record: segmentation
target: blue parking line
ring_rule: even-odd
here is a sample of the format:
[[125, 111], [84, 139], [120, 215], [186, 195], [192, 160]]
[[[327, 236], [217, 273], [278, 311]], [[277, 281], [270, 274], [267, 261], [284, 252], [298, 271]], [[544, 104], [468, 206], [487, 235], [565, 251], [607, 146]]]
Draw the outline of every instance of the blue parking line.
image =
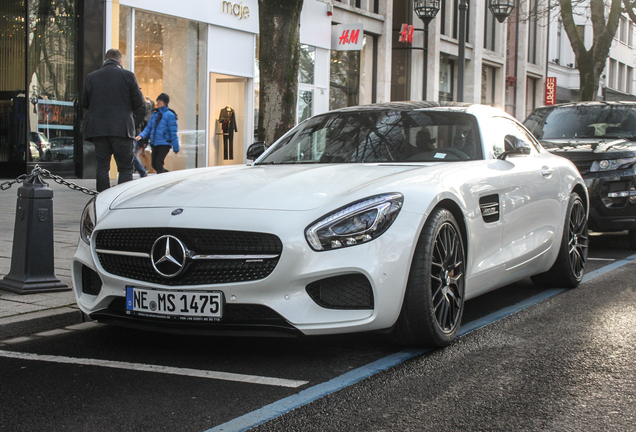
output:
[[[390, 368], [429, 351], [429, 349], [415, 348], [410, 348], [388, 356], [339, 376], [328, 381], [306, 389], [297, 394], [280, 400], [213, 428], [204, 432], [242, 432], [293, 410], [356, 383], [377, 373]], [[565, 289], [549, 289], [516, 304], [505, 308], [478, 319], [465, 324], [459, 329], [458, 336], [462, 336], [487, 325], [495, 322], [567, 290]], [[586, 274], [581, 282], [586, 282], [594, 278], [616, 269], [636, 260], [636, 254]]]
[[631, 261], [636, 260], [636, 254], [630, 256], [617, 261], [613, 263], [603, 267], [599, 269], [584, 275], [582, 282], [586, 282], [596, 277], [608, 272], [616, 269], [631, 262]]

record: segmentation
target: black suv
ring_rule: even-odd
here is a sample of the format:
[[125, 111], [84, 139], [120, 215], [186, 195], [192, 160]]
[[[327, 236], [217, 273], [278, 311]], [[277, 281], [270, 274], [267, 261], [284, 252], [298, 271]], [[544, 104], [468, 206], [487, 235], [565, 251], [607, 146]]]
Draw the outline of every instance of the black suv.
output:
[[571, 160], [577, 167], [584, 178], [589, 191], [590, 207], [589, 228], [595, 231], [601, 232], [629, 230], [629, 247], [636, 250], [636, 102], [581, 102], [554, 105], [537, 108], [527, 118], [524, 123], [548, 151]]

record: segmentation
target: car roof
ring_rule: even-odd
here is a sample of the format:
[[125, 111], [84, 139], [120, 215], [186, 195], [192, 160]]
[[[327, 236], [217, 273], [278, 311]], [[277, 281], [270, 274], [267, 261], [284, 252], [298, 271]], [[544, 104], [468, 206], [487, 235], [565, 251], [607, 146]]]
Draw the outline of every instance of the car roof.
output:
[[625, 107], [636, 108], [636, 102], [628, 101], [585, 101], [581, 102], [570, 102], [551, 105], [541, 106], [536, 109], [551, 109], [556, 108], [579, 107], [618, 107], [622, 106]]
[[364, 105], [353, 106], [332, 110], [323, 114], [355, 112], [399, 111], [427, 110], [463, 112], [478, 115], [497, 115], [512, 118], [509, 114], [500, 109], [485, 105], [463, 102], [443, 102], [421, 101], [402, 101], [400, 102], [387, 102]]

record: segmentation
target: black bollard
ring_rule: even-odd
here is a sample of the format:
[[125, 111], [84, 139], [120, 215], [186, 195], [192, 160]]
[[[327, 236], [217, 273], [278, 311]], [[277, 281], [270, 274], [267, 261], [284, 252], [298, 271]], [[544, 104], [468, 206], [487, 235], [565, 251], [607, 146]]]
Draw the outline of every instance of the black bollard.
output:
[[18, 190], [18, 199], [17, 203], [10, 272], [0, 282], [0, 289], [23, 294], [64, 291], [72, 290], [68, 286], [60, 281], [54, 274], [53, 218], [52, 205], [53, 192], [38, 174], [29, 175]]

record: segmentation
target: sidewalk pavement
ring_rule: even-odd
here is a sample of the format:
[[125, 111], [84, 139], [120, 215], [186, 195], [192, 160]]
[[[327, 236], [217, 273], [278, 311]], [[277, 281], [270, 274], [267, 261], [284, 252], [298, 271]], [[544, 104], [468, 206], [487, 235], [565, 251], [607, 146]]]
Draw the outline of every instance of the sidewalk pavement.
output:
[[[8, 338], [17, 337], [79, 323], [86, 319], [76, 305], [72, 289], [71, 270], [71, 263], [79, 238], [79, 221], [84, 208], [91, 196], [56, 183], [50, 179], [45, 179], [53, 193], [54, 267], [55, 276], [69, 287], [68, 291], [32, 294], [21, 294], [0, 290], [0, 340]], [[22, 185], [15, 183], [8, 190], [0, 191], [0, 280], [10, 272], [18, 188]], [[95, 189], [95, 179], [67, 179], [68, 181], [90, 189]], [[16, 179], [0, 179], [1, 183]]]

